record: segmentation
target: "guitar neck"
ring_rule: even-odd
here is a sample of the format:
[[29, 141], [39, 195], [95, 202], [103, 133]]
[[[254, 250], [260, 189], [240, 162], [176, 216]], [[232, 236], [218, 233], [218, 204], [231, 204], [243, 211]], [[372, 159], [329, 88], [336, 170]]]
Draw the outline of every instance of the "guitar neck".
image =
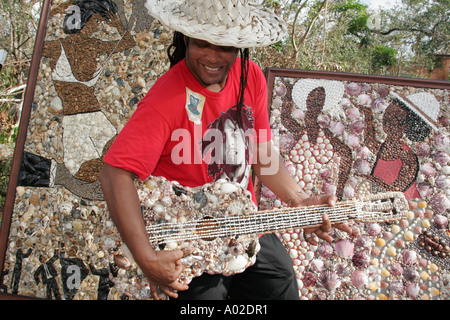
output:
[[250, 214], [221, 217], [207, 218], [189, 221], [181, 224], [171, 223], [164, 223], [147, 227], [150, 242], [155, 244], [202, 239], [211, 239], [227, 237], [233, 237], [246, 234], [271, 233], [291, 228], [301, 228], [322, 225], [322, 217], [325, 212], [328, 216], [331, 223], [335, 223], [344, 222], [355, 219], [361, 214], [361, 202], [342, 202], [335, 206], [331, 207], [327, 205], [305, 207], [289, 208], [276, 210], [258, 211]]
[[322, 225], [322, 218], [323, 214], [327, 214], [331, 223], [340, 223], [355, 219], [361, 211], [361, 205], [357, 202], [346, 202], [332, 207], [327, 205], [319, 206], [290, 208], [275, 210], [260, 211], [247, 215], [224, 218], [226, 221], [221, 227], [221, 233], [227, 233], [222, 236], [235, 236], [244, 234], [261, 233], [271, 233], [292, 228], [302, 228]]

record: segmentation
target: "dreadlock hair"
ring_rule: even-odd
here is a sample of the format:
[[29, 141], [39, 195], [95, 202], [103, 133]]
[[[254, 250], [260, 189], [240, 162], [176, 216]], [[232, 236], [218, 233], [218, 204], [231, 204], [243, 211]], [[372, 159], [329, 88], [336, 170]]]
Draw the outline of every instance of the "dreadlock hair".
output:
[[[239, 52], [241, 59], [241, 72], [240, 79], [239, 92], [236, 104], [237, 112], [237, 120], [238, 124], [242, 129], [242, 118], [241, 120], [242, 109], [244, 106], [244, 93], [247, 83], [248, 72], [249, 66], [249, 49], [247, 48], [243, 49], [239, 48]], [[181, 32], [175, 31], [173, 37], [173, 41], [169, 46], [167, 50], [168, 57], [170, 62], [170, 69], [174, 66], [179, 62], [185, 58], [186, 50], [188, 44], [189, 38], [187, 37], [185, 43], [185, 37]]]

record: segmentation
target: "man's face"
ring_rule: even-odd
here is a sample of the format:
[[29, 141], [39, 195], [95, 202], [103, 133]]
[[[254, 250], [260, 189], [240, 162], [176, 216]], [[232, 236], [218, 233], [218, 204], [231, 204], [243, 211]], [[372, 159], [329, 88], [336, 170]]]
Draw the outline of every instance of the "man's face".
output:
[[197, 80], [206, 88], [215, 92], [220, 92], [225, 86], [228, 74], [236, 59], [238, 50], [233, 47], [216, 46], [205, 41], [191, 38], [189, 38], [187, 42], [186, 57], [186, 63], [189, 69]]

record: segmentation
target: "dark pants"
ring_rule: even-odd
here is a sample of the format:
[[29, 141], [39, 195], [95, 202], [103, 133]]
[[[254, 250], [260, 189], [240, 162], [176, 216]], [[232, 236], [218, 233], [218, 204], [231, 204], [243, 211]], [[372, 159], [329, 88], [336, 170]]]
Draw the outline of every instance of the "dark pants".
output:
[[187, 291], [179, 291], [179, 300], [222, 300], [226, 299], [239, 300], [292, 300], [299, 299], [299, 293], [292, 260], [279, 239], [275, 234], [267, 234], [260, 238], [261, 249], [257, 256], [255, 264], [247, 269], [242, 273], [231, 276], [215, 275], [204, 274], [192, 280]]

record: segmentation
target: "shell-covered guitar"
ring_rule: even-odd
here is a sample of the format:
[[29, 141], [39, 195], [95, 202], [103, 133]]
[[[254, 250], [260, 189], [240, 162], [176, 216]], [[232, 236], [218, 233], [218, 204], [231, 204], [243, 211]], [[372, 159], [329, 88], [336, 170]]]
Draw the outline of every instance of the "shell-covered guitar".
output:
[[[143, 217], [150, 242], [156, 250], [168, 250], [181, 249], [186, 254], [182, 259], [184, 269], [178, 280], [187, 283], [203, 273], [231, 275], [242, 272], [254, 263], [259, 249], [259, 234], [276, 232], [292, 228], [300, 228], [321, 225], [323, 213], [327, 213], [332, 224], [354, 220], [373, 222], [395, 220], [405, 215], [409, 205], [401, 192], [394, 192], [371, 195], [366, 198], [353, 201], [341, 202], [332, 207], [325, 205], [258, 211], [249, 192], [236, 184], [225, 180], [221, 180], [195, 188], [184, 187], [175, 181], [169, 181], [161, 177], [152, 177], [144, 182], [135, 182], [141, 203]], [[106, 218], [104, 232], [104, 242], [111, 259], [119, 269], [118, 276], [111, 279], [115, 284], [116, 290], [133, 299], [145, 299], [150, 297], [149, 284], [126, 247], [120, 240], [112, 222]]]

